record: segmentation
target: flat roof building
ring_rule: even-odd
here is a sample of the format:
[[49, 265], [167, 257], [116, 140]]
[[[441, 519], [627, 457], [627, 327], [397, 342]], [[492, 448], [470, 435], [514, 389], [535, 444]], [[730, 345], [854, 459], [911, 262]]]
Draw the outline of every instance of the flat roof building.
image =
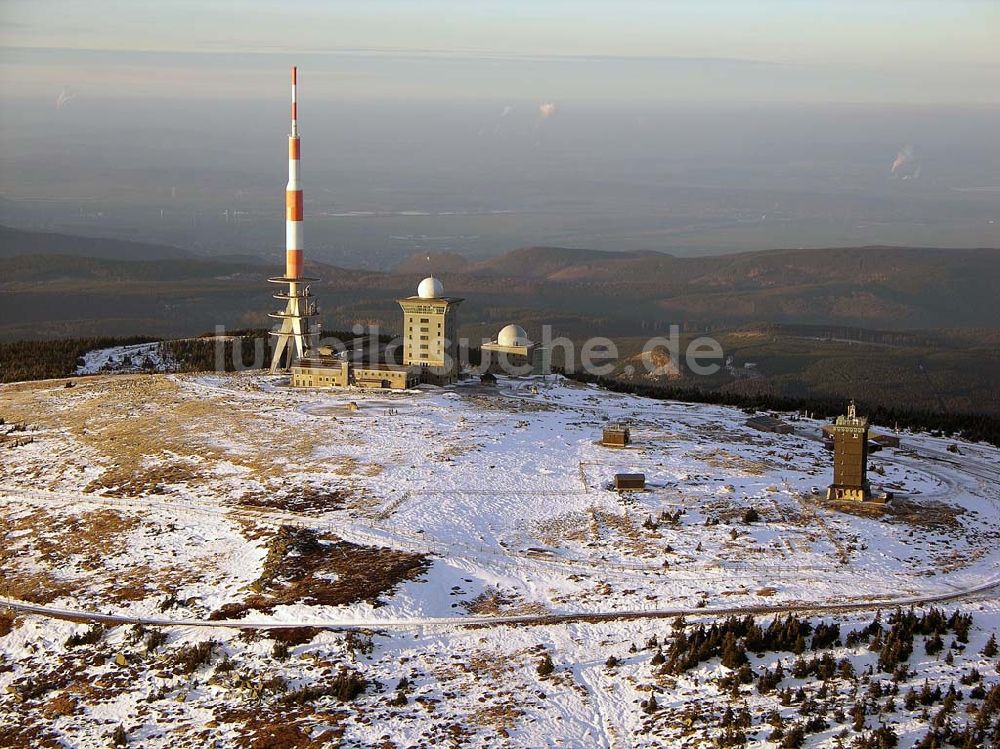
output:
[[884, 447], [899, 448], [901, 444], [899, 436], [895, 434], [876, 433], [870, 436], [870, 440]]
[[616, 491], [644, 491], [646, 486], [645, 481], [645, 475], [641, 473], [620, 473], [614, 475], [614, 487]]
[[756, 415], [746, 421], [746, 426], [750, 427], [759, 431], [783, 434], [788, 434], [794, 431], [793, 426], [773, 416], [767, 415]]
[[291, 383], [293, 387], [342, 387], [353, 386], [370, 388], [405, 389], [416, 387], [420, 382], [420, 368], [403, 366], [382, 362], [355, 363], [345, 358], [329, 356], [301, 357], [292, 368]]

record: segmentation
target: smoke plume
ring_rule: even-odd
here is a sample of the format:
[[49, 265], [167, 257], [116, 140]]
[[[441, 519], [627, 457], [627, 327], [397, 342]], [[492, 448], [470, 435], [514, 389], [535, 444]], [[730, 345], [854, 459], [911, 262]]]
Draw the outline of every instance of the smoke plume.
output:
[[890, 168], [890, 172], [893, 177], [899, 179], [915, 179], [919, 177], [920, 171], [920, 164], [915, 154], [914, 146], [906, 143], [898, 152]]
[[67, 87], [64, 87], [60, 92], [55, 103], [55, 108], [58, 110], [62, 109], [70, 100], [76, 98], [77, 94]]

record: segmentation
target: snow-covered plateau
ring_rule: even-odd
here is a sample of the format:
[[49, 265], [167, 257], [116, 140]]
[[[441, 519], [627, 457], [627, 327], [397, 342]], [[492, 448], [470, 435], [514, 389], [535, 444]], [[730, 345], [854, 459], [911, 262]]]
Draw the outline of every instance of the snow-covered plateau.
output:
[[[870, 455], [872, 484], [894, 496], [886, 506], [828, 503], [833, 457], [821, 444], [822, 422], [787, 414], [793, 434], [755, 432], [740, 409], [644, 399], [552, 377], [399, 392], [290, 389], [284, 376], [241, 374], [120, 374], [5, 385], [0, 395], [0, 746], [285, 747], [340, 746], [646, 747], [679, 746], [982, 746], [1000, 738], [1000, 664], [992, 636], [1000, 621], [1000, 449], [904, 431], [900, 445]], [[601, 429], [609, 420], [629, 423], [633, 443], [624, 449], [601, 446]], [[645, 473], [646, 491], [619, 494], [611, 488], [616, 473]], [[104, 366], [95, 353], [85, 371]]]

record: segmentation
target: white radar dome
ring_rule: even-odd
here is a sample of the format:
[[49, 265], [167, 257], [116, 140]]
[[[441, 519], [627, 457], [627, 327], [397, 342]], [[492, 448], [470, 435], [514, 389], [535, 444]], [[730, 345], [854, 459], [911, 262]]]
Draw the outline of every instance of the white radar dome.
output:
[[425, 299], [433, 299], [442, 298], [444, 291], [443, 284], [436, 278], [431, 276], [422, 280], [418, 287], [417, 293], [418, 297]]
[[501, 329], [497, 338], [497, 343], [502, 346], [512, 347], [515, 346], [529, 346], [530, 342], [524, 329], [516, 324], [510, 324]]

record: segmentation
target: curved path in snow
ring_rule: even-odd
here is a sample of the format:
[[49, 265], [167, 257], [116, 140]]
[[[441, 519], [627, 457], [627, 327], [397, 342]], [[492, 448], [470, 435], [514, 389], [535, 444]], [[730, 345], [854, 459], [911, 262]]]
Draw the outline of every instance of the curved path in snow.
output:
[[543, 614], [490, 617], [437, 617], [404, 619], [320, 620], [288, 622], [235, 620], [177, 619], [120, 615], [34, 604], [0, 597], [0, 608], [57, 619], [110, 624], [140, 624], [148, 626], [194, 627], [217, 627], [247, 630], [272, 630], [304, 627], [337, 631], [443, 627], [448, 628], [510, 625], [527, 626], [631, 620], [674, 618], [681, 616], [696, 618], [714, 618], [733, 615], [762, 615], [792, 613], [813, 613], [867, 611], [905, 606], [952, 602], [975, 598], [1000, 588], [1000, 577], [964, 590], [927, 596], [889, 598], [876, 600], [811, 603], [806, 602], [767, 605], [610, 611], [582, 613]]

